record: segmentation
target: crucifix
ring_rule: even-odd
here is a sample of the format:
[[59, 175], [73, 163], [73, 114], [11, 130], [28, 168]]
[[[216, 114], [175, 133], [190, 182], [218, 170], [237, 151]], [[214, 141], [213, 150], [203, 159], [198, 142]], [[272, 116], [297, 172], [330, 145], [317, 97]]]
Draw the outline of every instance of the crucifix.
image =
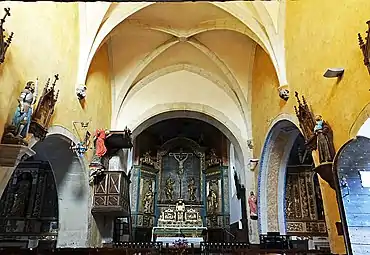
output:
[[184, 163], [188, 158], [189, 155], [193, 155], [193, 153], [184, 153], [182, 148], [181, 148], [179, 153], [169, 153], [169, 156], [173, 156], [178, 163], [179, 163], [178, 172], [179, 179], [180, 191], [180, 199], [182, 196], [181, 192], [182, 186], [182, 178], [184, 171]]

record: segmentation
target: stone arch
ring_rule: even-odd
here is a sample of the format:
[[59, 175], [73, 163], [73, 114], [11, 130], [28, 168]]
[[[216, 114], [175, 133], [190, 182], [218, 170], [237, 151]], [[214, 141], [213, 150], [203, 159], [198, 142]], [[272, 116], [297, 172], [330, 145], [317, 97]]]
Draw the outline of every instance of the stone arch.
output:
[[76, 155], [73, 151], [69, 149], [71, 141], [75, 142], [79, 141], [73, 134], [66, 129], [60, 126], [52, 126], [49, 130], [47, 137], [42, 141], [37, 142], [35, 139], [31, 139], [30, 145], [37, 154], [33, 157], [38, 160], [48, 161], [53, 171], [58, 195], [59, 221], [59, 226], [57, 243], [57, 247], [88, 247], [88, 233], [90, 210], [90, 192], [88, 174], [84, 160]]
[[351, 126], [350, 129], [349, 133], [349, 137], [352, 138], [358, 135], [367, 136], [365, 137], [370, 137], [370, 103], [368, 103], [360, 112], [355, 120]]
[[[132, 135], [134, 139], [136, 137], [147, 128], [163, 120], [175, 118], [191, 118], [201, 120], [210, 124], [219, 129], [229, 140], [235, 147], [236, 154], [242, 163], [242, 169], [240, 169], [240, 175], [242, 183], [245, 184], [247, 189], [252, 189], [254, 186], [254, 177], [253, 172], [247, 171], [250, 157], [251, 159], [251, 153], [247, 146], [246, 138], [244, 138], [238, 129], [239, 128], [220, 112], [208, 106], [197, 104], [182, 103], [184, 104], [175, 103], [177, 104], [159, 104], [142, 114], [134, 123], [130, 123], [128, 127], [133, 130]], [[247, 179], [252, 181], [247, 183]]]
[[290, 152], [295, 141], [300, 132], [300, 131], [296, 124], [292, 121], [292, 117], [288, 115], [282, 115], [272, 121], [262, 150], [259, 170], [258, 183], [258, 221], [260, 234], [265, 234], [268, 232], [279, 232], [282, 234], [286, 234], [285, 201], [285, 195], [286, 173], [287, 165]]

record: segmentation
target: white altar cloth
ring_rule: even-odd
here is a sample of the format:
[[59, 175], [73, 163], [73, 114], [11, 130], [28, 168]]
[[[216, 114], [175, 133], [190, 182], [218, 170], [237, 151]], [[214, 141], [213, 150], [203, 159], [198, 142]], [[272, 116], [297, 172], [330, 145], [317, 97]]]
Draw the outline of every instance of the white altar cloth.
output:
[[201, 237], [184, 237], [186, 238], [178, 237], [157, 237], [156, 240], [156, 242], [163, 242], [164, 247], [168, 242], [170, 248], [173, 244], [174, 242], [179, 240], [179, 239], [188, 241], [189, 248], [192, 243], [193, 243], [195, 248], [199, 248], [200, 247], [200, 243], [203, 242], [203, 238]]

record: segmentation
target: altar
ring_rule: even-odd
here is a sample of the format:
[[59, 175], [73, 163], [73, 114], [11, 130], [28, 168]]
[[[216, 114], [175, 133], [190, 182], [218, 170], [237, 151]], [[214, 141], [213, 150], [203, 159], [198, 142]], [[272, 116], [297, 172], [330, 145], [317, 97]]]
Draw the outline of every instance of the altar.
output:
[[199, 211], [202, 207], [192, 204], [187, 206], [182, 199], [179, 199], [176, 205], [163, 205], [162, 209], [160, 204], [158, 205], [161, 210], [161, 213], [156, 227], [153, 227], [152, 236], [152, 241], [162, 242], [171, 246], [174, 242], [180, 239], [185, 240], [190, 244], [194, 244], [195, 247], [199, 247], [200, 243], [204, 241], [204, 235], [207, 228], [203, 226], [203, 221], [200, 215]]
[[221, 160], [211, 148], [206, 155], [206, 149], [188, 138], [178, 137], [165, 142], [157, 151], [157, 156], [152, 156], [150, 152], [145, 150], [139, 159], [140, 165], [133, 166], [131, 178], [132, 183], [130, 193], [132, 194], [131, 207], [132, 211], [133, 239], [142, 242], [155, 241], [170, 245], [181, 239], [185, 239], [189, 245], [199, 246], [201, 242], [212, 240], [223, 240], [224, 236], [223, 230], [229, 228], [228, 168], [220, 165]]

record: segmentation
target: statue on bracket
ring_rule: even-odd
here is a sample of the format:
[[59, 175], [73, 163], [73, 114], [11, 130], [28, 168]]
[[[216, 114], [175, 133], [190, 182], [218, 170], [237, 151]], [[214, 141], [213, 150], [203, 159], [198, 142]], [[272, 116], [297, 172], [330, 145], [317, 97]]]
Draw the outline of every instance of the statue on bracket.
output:
[[256, 195], [255, 197], [253, 190], [252, 192], [251, 190], [250, 195], [248, 199], [248, 203], [250, 208], [250, 217], [252, 220], [256, 220], [258, 219], [257, 210], [257, 200]]
[[188, 185], [189, 200], [191, 201], [195, 201], [196, 199], [196, 189], [197, 189], [195, 184], [195, 180], [193, 176], [190, 180], [189, 184]]
[[176, 182], [172, 180], [170, 176], [166, 181], [165, 188], [164, 187], [165, 192], [166, 200], [172, 201], [173, 199], [173, 190], [174, 192], [173, 186], [175, 183]]
[[145, 194], [143, 201], [144, 211], [144, 213], [152, 213], [153, 211], [154, 194], [152, 190], [152, 183], [149, 179], [149, 181], [147, 181], [148, 190]]
[[15, 144], [28, 145], [25, 139], [28, 133], [30, 127], [33, 110], [33, 106], [37, 99], [37, 95], [38, 79], [36, 79], [36, 82], [30, 81], [27, 82], [25, 87], [21, 93], [18, 99], [18, 105], [14, 114], [11, 124], [5, 128], [4, 135], [1, 143], [11, 144]]
[[59, 95], [59, 90], [55, 92], [55, 87], [56, 83], [59, 79], [59, 75], [57, 73], [54, 77], [54, 81], [49, 88], [50, 79], [48, 79], [35, 111], [32, 116], [29, 133], [33, 134], [35, 138], [42, 140], [46, 137], [47, 131], [48, 130], [52, 115], [53, 115], [55, 106]]
[[319, 159], [320, 163], [331, 162], [333, 161], [335, 155], [335, 151], [333, 143], [332, 133], [330, 128], [328, 124], [323, 120], [321, 115], [317, 115], [315, 118], [316, 124], [314, 128], [314, 137], [312, 138], [316, 138], [317, 147], [319, 154]]
[[108, 160], [106, 158], [107, 149], [105, 145], [105, 142], [108, 132], [102, 129], [97, 129], [94, 136], [93, 140], [94, 146], [94, 154], [91, 162], [89, 166], [91, 170], [90, 177], [90, 183], [93, 183], [94, 179], [102, 174], [102, 171], [106, 169], [107, 167]]

